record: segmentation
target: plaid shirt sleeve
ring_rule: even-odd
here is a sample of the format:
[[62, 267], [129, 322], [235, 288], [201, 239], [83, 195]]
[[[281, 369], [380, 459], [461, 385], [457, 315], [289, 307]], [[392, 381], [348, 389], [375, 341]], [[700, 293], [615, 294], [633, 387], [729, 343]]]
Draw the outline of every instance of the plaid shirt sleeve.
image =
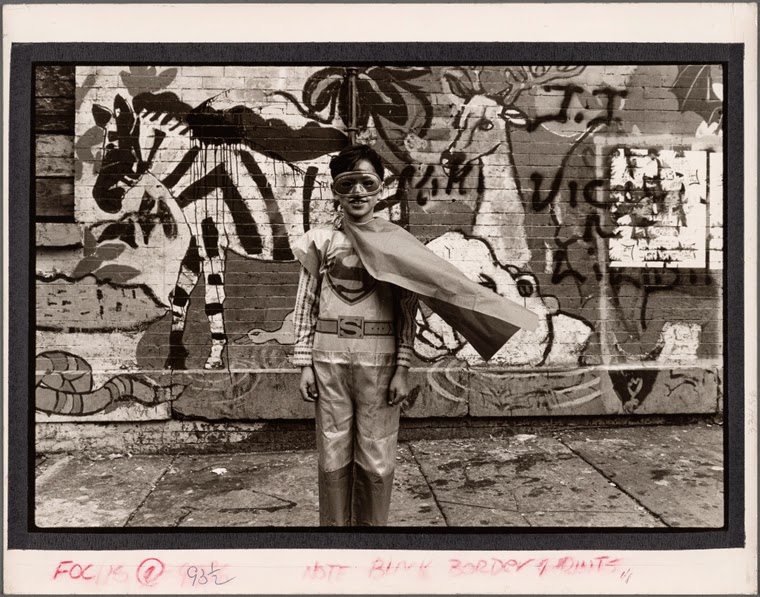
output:
[[399, 308], [396, 315], [397, 339], [397, 356], [396, 361], [398, 366], [410, 367], [413, 354], [413, 349], [416, 332], [416, 314], [419, 300], [417, 294], [396, 286], [397, 292]]
[[295, 348], [292, 362], [296, 367], [312, 366], [312, 350], [319, 307], [319, 298], [318, 294], [319, 284], [319, 279], [311, 274], [302, 266], [297, 294], [294, 315]]

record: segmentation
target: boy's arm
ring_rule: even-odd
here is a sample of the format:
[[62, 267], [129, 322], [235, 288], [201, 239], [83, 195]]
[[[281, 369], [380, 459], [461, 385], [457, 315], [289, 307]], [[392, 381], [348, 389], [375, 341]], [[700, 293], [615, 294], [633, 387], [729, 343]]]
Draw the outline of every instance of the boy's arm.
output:
[[416, 334], [416, 314], [418, 303], [418, 296], [414, 293], [397, 287], [398, 308], [396, 314], [397, 342], [396, 371], [390, 383], [388, 394], [388, 403], [392, 406], [399, 404], [409, 396], [408, 373], [413, 352], [414, 339]]
[[311, 274], [302, 266], [301, 271], [294, 312], [295, 352], [292, 361], [294, 365], [303, 367], [312, 365], [312, 351], [319, 306], [319, 299], [318, 295], [319, 279]]
[[408, 368], [410, 367], [413, 353], [414, 342], [416, 334], [416, 314], [419, 300], [417, 294], [397, 286], [399, 308], [396, 315], [397, 337], [397, 366]]

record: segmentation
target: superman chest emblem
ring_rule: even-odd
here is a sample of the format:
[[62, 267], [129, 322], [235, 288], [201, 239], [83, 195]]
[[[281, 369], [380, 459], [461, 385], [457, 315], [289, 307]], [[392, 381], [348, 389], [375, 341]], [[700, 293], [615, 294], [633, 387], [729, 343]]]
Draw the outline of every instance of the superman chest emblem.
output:
[[339, 247], [328, 261], [326, 276], [329, 286], [340, 299], [349, 304], [358, 303], [372, 293], [377, 285], [377, 281], [367, 271], [354, 251], [349, 248]]

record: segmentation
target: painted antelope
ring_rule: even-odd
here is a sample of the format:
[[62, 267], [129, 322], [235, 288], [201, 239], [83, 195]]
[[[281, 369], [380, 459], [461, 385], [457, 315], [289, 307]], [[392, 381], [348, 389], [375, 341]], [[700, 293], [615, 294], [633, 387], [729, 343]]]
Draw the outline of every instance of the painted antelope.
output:
[[[289, 128], [279, 121], [279, 131], [248, 108], [240, 107], [224, 112], [213, 109], [208, 101], [194, 109], [178, 100], [173, 93], [142, 93], [130, 103], [118, 94], [111, 109], [95, 104], [92, 110], [95, 121], [105, 131], [103, 159], [92, 191], [96, 203], [110, 221], [129, 220], [158, 202], [175, 201], [184, 221], [177, 223], [190, 229], [190, 243], [181, 259], [176, 282], [167, 302], [171, 305], [172, 319], [167, 368], [184, 369], [188, 352], [182, 341], [189, 307], [189, 296], [203, 274], [205, 282], [205, 310], [210, 326], [212, 348], [204, 368], [214, 369], [223, 367], [223, 353], [227, 340], [224, 322], [225, 282], [225, 260], [227, 250], [259, 260], [293, 260], [290, 244], [315, 222], [329, 222], [332, 202], [319, 200], [328, 197], [323, 179], [329, 162], [325, 149], [332, 151], [346, 143], [342, 133], [310, 123], [303, 128], [320, 128], [318, 132]], [[269, 151], [258, 145], [256, 135], [266, 127], [274, 142], [290, 141], [297, 149], [298, 162], [283, 159], [284, 152]], [[291, 142], [300, 135], [307, 139], [298, 145]], [[322, 141], [309, 147], [309, 139]]]
[[477, 206], [472, 235], [487, 241], [499, 263], [520, 266], [527, 264], [530, 254], [524, 231], [524, 210], [512, 150], [510, 132], [513, 128], [525, 128], [528, 124], [528, 116], [514, 105], [522, 91], [555, 79], [575, 76], [583, 67], [522, 67], [506, 69], [505, 88], [486, 90], [480, 79], [479, 70], [450, 69], [443, 74], [443, 86], [459, 101], [459, 107], [454, 120], [454, 138], [441, 156], [440, 162], [449, 179], [449, 188], [460, 182], [474, 170], [477, 172]]

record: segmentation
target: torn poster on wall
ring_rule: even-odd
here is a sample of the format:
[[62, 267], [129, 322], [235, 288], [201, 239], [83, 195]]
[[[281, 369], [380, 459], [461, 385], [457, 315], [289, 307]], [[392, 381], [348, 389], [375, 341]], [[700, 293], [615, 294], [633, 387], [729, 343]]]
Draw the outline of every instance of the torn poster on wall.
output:
[[615, 267], [662, 267], [703, 268], [707, 266], [707, 243], [710, 218], [709, 207], [711, 184], [707, 150], [698, 150], [620, 147], [612, 154], [610, 162], [610, 202], [613, 221], [615, 225], [615, 237], [610, 239], [610, 266]]

